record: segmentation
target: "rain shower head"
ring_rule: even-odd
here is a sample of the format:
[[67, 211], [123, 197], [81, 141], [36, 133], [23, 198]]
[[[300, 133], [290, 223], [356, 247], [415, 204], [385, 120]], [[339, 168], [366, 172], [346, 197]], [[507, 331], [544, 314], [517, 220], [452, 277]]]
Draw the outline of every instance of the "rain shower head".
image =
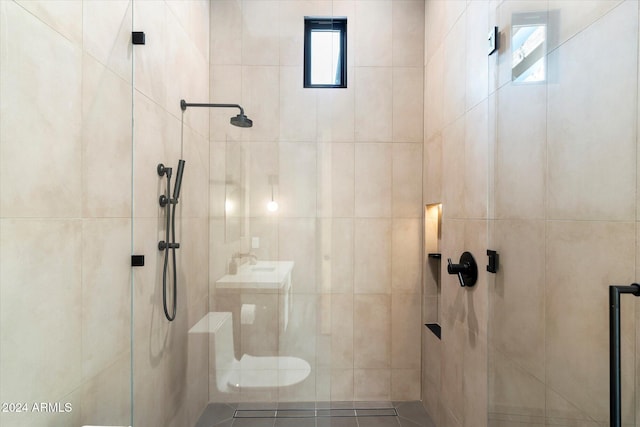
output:
[[239, 114], [234, 117], [230, 118], [230, 123], [235, 126], [243, 128], [247, 128], [252, 127], [253, 123], [251, 119], [250, 119], [245, 115], [243, 114]]
[[188, 103], [184, 100], [181, 100], [180, 104], [182, 111], [186, 111], [187, 107], [197, 107], [220, 108], [238, 108], [240, 111], [240, 113], [234, 117], [230, 118], [230, 123], [235, 126], [239, 127], [246, 128], [252, 127], [253, 123], [251, 119], [246, 116], [243, 109], [240, 105], [236, 104], [216, 104], [194, 103]]

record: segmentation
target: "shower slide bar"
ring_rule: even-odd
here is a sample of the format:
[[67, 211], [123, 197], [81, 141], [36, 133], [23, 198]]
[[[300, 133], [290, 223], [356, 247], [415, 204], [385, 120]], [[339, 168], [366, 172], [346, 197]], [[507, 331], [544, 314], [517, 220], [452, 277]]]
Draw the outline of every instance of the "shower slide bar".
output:
[[[165, 239], [158, 242], [158, 249], [164, 252], [163, 281], [163, 305], [165, 316], [170, 322], [175, 319], [177, 311], [177, 274], [176, 249], [180, 248], [180, 244], [176, 242], [175, 224], [176, 212], [176, 207], [178, 203], [185, 163], [184, 159], [179, 159], [175, 185], [172, 195], [171, 190], [171, 184], [172, 168], [166, 167], [161, 163], [157, 165], [157, 172], [160, 177], [166, 176], [167, 184], [166, 195], [159, 196], [159, 206], [166, 209], [166, 215]], [[171, 311], [168, 306], [167, 273], [168, 275], [170, 253], [174, 264], [172, 269], [173, 277], [173, 301]]]
[[611, 286], [609, 287], [610, 347], [610, 427], [621, 427], [621, 352], [620, 329], [620, 294], [632, 294], [636, 296], [640, 296], [640, 284], [634, 283], [628, 286]]

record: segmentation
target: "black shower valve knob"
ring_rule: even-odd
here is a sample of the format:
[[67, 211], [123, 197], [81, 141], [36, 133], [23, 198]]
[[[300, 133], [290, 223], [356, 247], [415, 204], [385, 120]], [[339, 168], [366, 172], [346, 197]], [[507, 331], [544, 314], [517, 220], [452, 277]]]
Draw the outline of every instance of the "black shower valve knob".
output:
[[458, 264], [453, 264], [450, 258], [448, 260], [448, 265], [447, 269], [448, 273], [457, 275], [461, 286], [464, 287], [473, 287], [477, 281], [478, 273], [477, 265], [474, 258], [470, 252], [464, 252], [461, 256]]

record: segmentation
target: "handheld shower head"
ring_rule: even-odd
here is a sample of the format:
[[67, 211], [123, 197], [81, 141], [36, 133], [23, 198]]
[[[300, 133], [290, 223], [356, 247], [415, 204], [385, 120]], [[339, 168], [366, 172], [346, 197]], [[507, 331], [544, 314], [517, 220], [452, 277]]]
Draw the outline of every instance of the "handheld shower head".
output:
[[173, 194], [173, 199], [177, 202], [178, 199], [180, 194], [182, 178], [183, 178], [183, 173], [185, 164], [184, 160], [180, 159], [178, 163], [177, 173], [176, 178]]

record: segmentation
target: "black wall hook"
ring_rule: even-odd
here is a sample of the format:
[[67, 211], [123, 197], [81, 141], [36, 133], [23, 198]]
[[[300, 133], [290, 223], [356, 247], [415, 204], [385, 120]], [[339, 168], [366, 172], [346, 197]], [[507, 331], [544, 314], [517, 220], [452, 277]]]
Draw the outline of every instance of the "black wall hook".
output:
[[454, 264], [451, 262], [451, 258], [448, 258], [448, 265], [447, 270], [449, 274], [457, 274], [462, 287], [473, 287], [477, 281], [478, 273], [477, 265], [471, 253], [464, 251], [460, 258], [459, 264]]

